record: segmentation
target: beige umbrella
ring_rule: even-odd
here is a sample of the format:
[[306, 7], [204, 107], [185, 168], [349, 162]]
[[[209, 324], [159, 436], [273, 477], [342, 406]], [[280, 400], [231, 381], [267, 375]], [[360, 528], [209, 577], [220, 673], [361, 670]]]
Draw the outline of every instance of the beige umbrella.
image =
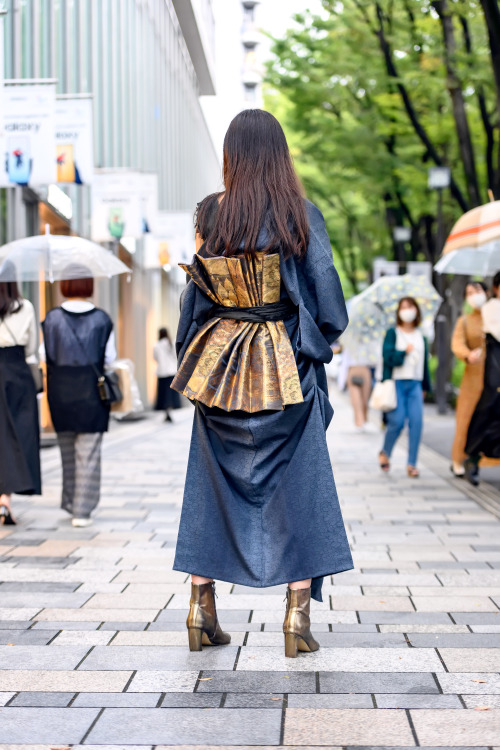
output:
[[455, 224], [446, 242], [440, 259], [434, 267], [438, 273], [447, 273], [463, 275], [471, 275], [490, 276], [500, 269], [500, 199], [475, 208], [465, 213]]

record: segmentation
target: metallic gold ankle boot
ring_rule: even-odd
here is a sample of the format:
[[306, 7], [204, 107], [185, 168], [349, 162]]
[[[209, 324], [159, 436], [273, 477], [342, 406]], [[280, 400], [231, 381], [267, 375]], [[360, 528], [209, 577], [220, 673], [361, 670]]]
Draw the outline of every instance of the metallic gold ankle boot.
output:
[[319, 644], [312, 635], [310, 629], [310, 608], [311, 588], [293, 590], [287, 587], [287, 604], [285, 618], [283, 626], [283, 631], [285, 635], [285, 656], [293, 658], [297, 657], [298, 651], [313, 652], [319, 649]]
[[231, 639], [230, 635], [222, 631], [218, 622], [215, 601], [215, 584], [212, 582], [200, 585], [192, 584], [192, 589], [189, 614], [186, 623], [188, 630], [190, 651], [202, 651], [202, 645], [226, 645], [230, 643]]

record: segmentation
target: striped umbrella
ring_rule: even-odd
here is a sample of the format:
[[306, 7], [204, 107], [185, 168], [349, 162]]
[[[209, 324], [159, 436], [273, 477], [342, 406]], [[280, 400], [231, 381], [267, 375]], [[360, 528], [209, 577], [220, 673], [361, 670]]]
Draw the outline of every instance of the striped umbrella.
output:
[[473, 209], [464, 214], [456, 223], [445, 244], [441, 258], [434, 267], [438, 273], [448, 273], [462, 275], [469, 275], [490, 276], [500, 269], [500, 200], [491, 202]]

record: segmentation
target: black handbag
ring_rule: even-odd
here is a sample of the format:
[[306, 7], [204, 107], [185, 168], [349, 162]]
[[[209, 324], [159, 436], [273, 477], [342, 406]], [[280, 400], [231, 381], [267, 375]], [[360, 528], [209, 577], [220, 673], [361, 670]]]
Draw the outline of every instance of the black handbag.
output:
[[89, 360], [86, 350], [77, 333], [67, 318], [63, 317], [66, 322], [85, 357], [97, 376], [97, 387], [100, 400], [106, 405], [110, 405], [123, 400], [123, 395], [119, 386], [119, 378], [117, 373], [112, 371], [107, 373], [101, 373], [92, 361]]

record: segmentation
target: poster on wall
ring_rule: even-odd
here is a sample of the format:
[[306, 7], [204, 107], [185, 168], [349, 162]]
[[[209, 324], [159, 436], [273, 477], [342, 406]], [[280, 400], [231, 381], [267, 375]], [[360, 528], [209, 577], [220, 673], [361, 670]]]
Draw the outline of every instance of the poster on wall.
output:
[[93, 107], [91, 98], [63, 98], [56, 100], [55, 111], [55, 130], [56, 148], [57, 182], [62, 183], [91, 184], [94, 172], [93, 147]]
[[54, 155], [56, 151], [55, 136], [55, 84], [6, 85], [3, 94], [3, 136], [0, 141], [0, 187], [20, 185], [38, 186], [56, 182], [57, 177], [56, 162]]
[[195, 241], [193, 221], [193, 214], [189, 211], [162, 211], [157, 214], [157, 218], [151, 234], [145, 237], [144, 256], [144, 267], [150, 269], [163, 267], [166, 271], [178, 267], [178, 263], [190, 263], [195, 252]]
[[156, 221], [158, 199], [157, 190], [157, 175], [126, 170], [100, 171], [94, 173], [92, 188], [92, 212], [91, 229], [92, 239], [97, 242], [117, 240], [123, 237], [129, 237], [138, 238], [150, 230]]

